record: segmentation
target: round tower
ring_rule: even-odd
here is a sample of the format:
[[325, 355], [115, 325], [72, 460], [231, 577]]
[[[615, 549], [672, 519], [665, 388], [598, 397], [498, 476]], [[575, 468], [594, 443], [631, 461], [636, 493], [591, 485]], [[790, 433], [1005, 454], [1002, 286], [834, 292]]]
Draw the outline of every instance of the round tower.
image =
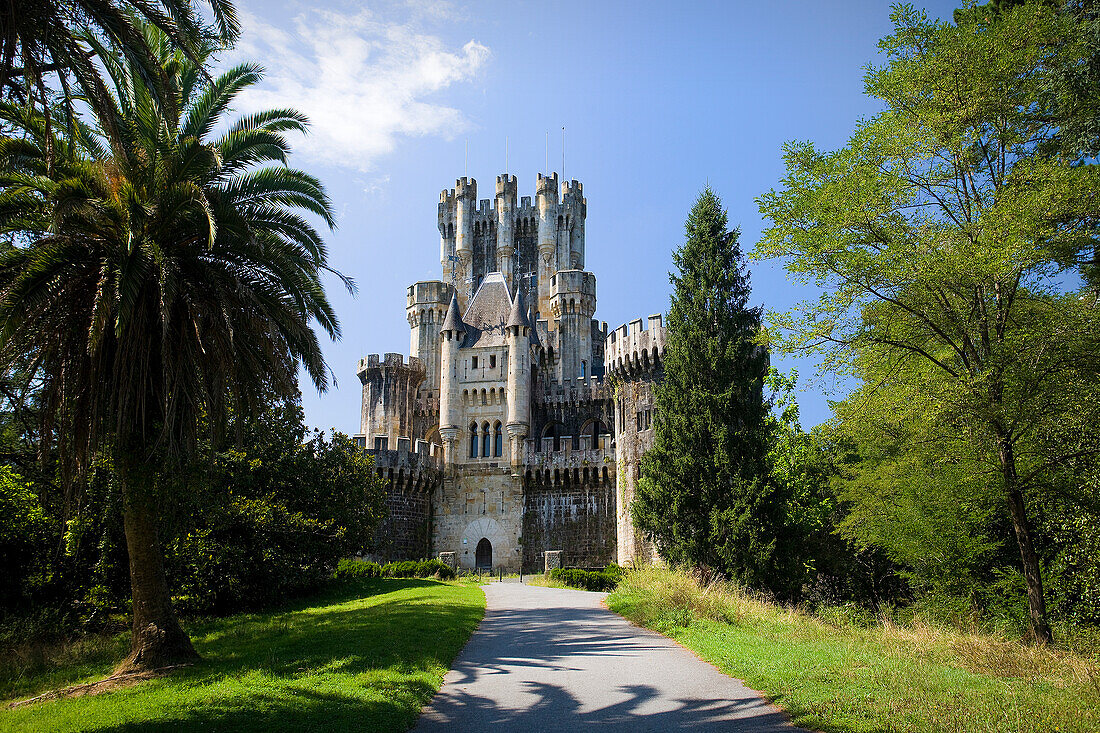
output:
[[523, 301], [522, 292], [516, 293], [505, 328], [505, 335], [508, 351], [506, 423], [511, 449], [511, 463], [516, 472], [523, 463], [523, 451], [531, 422], [530, 369], [530, 324]]
[[459, 311], [457, 293], [452, 292], [447, 312], [440, 333], [440, 406], [439, 431], [444, 442], [445, 462], [454, 464], [456, 443], [462, 421], [458, 369], [460, 361], [458, 354], [465, 330]]
[[458, 260], [454, 280], [455, 286], [459, 292], [459, 306], [466, 307], [472, 294], [469, 290], [472, 281], [473, 231], [473, 220], [477, 210], [477, 184], [474, 178], [464, 177], [455, 181], [455, 254]]
[[440, 384], [440, 329], [445, 318], [452, 291], [450, 284], [438, 281], [421, 281], [407, 288], [407, 319], [410, 326], [410, 355], [419, 359], [424, 366], [426, 374], [420, 390], [431, 392], [433, 397], [438, 395]]
[[592, 273], [579, 270], [563, 270], [554, 274], [551, 280], [550, 312], [557, 325], [558, 357], [556, 365], [556, 377], [559, 382], [590, 378], [593, 369], [592, 320], [596, 306], [596, 280]]
[[557, 258], [558, 232], [557, 224], [558, 206], [558, 177], [556, 172], [549, 176], [538, 175], [536, 187], [538, 216], [538, 289], [539, 297], [537, 308], [540, 318], [544, 318], [550, 311], [550, 280], [558, 268]]
[[440, 235], [440, 260], [443, 276], [443, 281], [449, 282], [456, 263], [454, 259], [456, 246], [455, 221], [456, 212], [455, 201], [455, 189], [443, 189], [440, 195], [437, 218]]
[[570, 269], [583, 270], [585, 263], [585, 234], [586, 200], [583, 196], [582, 184], [574, 179], [563, 184], [562, 208], [567, 226], [567, 236], [569, 240], [569, 259], [561, 264], [562, 269]]
[[387, 352], [382, 359], [376, 353], [359, 361], [357, 372], [363, 386], [361, 409], [361, 432], [365, 437], [367, 448], [411, 449], [416, 439], [424, 436], [413, 434], [417, 390], [425, 377], [425, 368], [418, 358], [410, 358], [407, 364], [401, 354]]
[[514, 239], [514, 221], [517, 197], [517, 178], [508, 174], [498, 175], [496, 180], [497, 248], [497, 269], [503, 276], [510, 289], [516, 289], [513, 280], [513, 263], [516, 250]]

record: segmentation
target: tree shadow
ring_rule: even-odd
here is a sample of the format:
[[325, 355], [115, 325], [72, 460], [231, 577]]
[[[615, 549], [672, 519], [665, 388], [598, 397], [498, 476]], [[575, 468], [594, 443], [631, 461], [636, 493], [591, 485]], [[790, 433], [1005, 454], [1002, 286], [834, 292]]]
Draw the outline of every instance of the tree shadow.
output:
[[[666, 638], [634, 627], [619, 617], [587, 600], [575, 605], [571, 598], [546, 594], [513, 604], [509, 609], [489, 610], [415, 730], [425, 733], [454, 730], [575, 731], [578, 727], [601, 726], [601, 730], [640, 731], [696, 730], [709, 731], [796, 731], [785, 715], [751, 691], [715, 700], [715, 689], [745, 689], [708, 666], [717, 687], [677, 679], [665, 684], [664, 654], [681, 652]], [[684, 666], [678, 666], [674, 674], [683, 674]]]
[[[148, 710], [147, 719], [128, 721], [97, 729], [130, 733], [189, 730], [251, 731], [408, 729], [415, 721], [419, 708], [436, 691], [429, 670], [447, 668], [483, 615], [480, 606], [440, 602], [437, 595], [411, 593], [366, 607], [332, 608], [343, 602], [390, 592], [439, 586], [431, 580], [386, 579], [357, 583], [327, 595], [289, 604], [281, 612], [205, 624], [194, 637], [204, 661], [163, 681], [161, 688], [123, 690], [103, 696], [101, 701], [86, 699], [73, 703], [115, 706], [129, 717], [138, 706]], [[145, 701], [125, 697], [148, 694]], [[107, 712], [89, 708], [88, 716]]]

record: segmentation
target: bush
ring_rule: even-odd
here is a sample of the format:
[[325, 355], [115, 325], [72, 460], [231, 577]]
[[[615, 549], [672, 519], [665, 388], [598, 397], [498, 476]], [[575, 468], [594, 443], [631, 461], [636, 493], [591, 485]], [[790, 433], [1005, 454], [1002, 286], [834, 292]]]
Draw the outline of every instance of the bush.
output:
[[453, 568], [437, 559], [427, 559], [423, 560], [412, 560], [392, 562], [382, 566], [382, 576], [397, 578], [421, 578], [434, 576], [444, 580], [451, 580], [455, 578], [456, 574]]
[[592, 591], [606, 592], [614, 589], [625, 574], [625, 570], [613, 563], [601, 570], [595, 571], [574, 568], [560, 569], [551, 570], [550, 578], [571, 587]]
[[349, 579], [372, 578], [382, 577], [382, 566], [375, 562], [346, 558], [340, 560], [335, 571], [334, 578], [342, 580]]

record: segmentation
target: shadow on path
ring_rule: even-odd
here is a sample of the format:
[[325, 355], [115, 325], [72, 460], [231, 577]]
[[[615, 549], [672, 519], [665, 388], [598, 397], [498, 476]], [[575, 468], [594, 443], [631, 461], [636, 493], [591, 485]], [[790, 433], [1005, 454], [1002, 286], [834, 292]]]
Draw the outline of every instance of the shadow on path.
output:
[[580, 726], [601, 725], [603, 730], [642, 731], [692, 730], [713, 731], [794, 731], [783, 714], [736, 680], [729, 678], [667, 638], [636, 627], [599, 605], [604, 594], [503, 584], [487, 587], [488, 609], [484, 620], [446, 677], [444, 686], [422, 715], [417, 731], [465, 730], [538, 731], [573, 730]]

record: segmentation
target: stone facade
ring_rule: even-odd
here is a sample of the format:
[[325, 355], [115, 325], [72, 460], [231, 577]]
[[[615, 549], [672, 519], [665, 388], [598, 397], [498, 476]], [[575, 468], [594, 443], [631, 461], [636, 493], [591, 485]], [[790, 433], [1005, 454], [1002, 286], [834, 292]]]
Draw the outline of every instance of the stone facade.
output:
[[660, 378], [665, 336], [659, 314], [608, 331], [607, 324], [596, 320], [596, 277], [584, 270], [586, 201], [579, 182], [538, 175], [535, 198], [518, 198], [515, 176], [497, 176], [495, 199], [477, 200], [477, 181], [466, 177], [441, 194], [437, 219], [443, 280], [416, 283], [408, 288], [406, 314], [411, 331], [409, 360], [397, 354], [371, 355], [359, 361], [357, 373], [363, 386], [360, 432], [356, 440], [375, 457], [376, 469], [388, 482], [390, 516], [379, 533], [379, 554], [387, 559], [453, 553], [459, 567], [542, 571], [548, 551], [559, 551], [563, 566], [597, 566], [650, 560], [653, 547], [634, 531], [629, 514], [640, 457], [652, 442], [652, 385]]

